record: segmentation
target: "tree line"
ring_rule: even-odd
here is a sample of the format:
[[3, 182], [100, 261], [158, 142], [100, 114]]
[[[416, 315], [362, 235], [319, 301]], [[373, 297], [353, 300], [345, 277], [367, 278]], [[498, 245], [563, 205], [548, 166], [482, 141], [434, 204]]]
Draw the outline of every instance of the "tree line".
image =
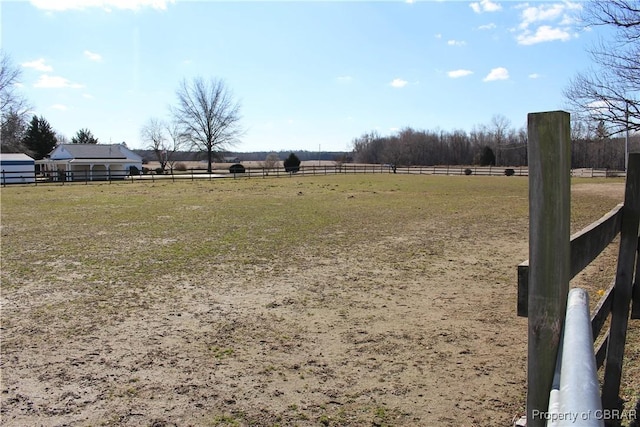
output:
[[[462, 130], [447, 131], [441, 130], [418, 130], [408, 127], [389, 135], [381, 135], [376, 131], [368, 132], [353, 140], [353, 160], [359, 163], [384, 163], [407, 166], [458, 165], [507, 166], [527, 166], [527, 133], [525, 127], [517, 129], [510, 127], [508, 120], [501, 116], [494, 116], [490, 125], [477, 125], [469, 132]], [[601, 123], [594, 127], [585, 122], [575, 121], [572, 125], [572, 168], [601, 168], [625, 170], [625, 137], [608, 137]], [[635, 133], [629, 139], [629, 151], [640, 151], [640, 134]]]

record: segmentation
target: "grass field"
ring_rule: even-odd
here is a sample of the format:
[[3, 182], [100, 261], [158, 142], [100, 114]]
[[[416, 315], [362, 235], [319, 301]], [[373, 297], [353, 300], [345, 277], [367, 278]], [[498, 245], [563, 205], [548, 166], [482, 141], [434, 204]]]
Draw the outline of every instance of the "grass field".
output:
[[[154, 425], [344, 425], [505, 426], [524, 411], [526, 380], [526, 319], [516, 317], [516, 265], [528, 257], [527, 178], [413, 176], [384, 174], [271, 179], [7, 187], [1, 190], [2, 277], [2, 425]], [[572, 231], [578, 231], [622, 201], [623, 181], [574, 180], [572, 196]], [[621, 395], [631, 403], [639, 398], [640, 350], [636, 321], [632, 321]], [[614, 247], [576, 280], [594, 294], [607, 285], [614, 273]]]

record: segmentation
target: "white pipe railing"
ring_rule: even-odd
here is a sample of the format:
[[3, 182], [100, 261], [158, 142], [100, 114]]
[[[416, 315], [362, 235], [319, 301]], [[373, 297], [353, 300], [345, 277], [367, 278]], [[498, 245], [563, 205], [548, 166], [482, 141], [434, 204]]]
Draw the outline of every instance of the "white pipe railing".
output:
[[574, 288], [569, 291], [565, 320], [552, 389], [550, 393], [549, 410], [546, 415], [548, 427], [580, 426], [585, 427], [604, 427], [603, 413], [593, 345], [592, 330], [589, 309], [588, 294], [584, 289]]

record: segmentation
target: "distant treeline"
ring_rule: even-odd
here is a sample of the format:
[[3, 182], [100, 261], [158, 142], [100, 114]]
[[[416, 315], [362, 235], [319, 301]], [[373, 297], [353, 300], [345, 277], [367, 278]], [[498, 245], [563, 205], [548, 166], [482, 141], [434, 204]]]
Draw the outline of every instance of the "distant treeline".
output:
[[[492, 129], [485, 127], [476, 128], [469, 133], [462, 130], [449, 131], [431, 130], [417, 130], [407, 128], [387, 136], [380, 135], [376, 132], [365, 133], [353, 141], [353, 158], [356, 163], [387, 163], [408, 166], [463, 165], [527, 166], [527, 133], [525, 129], [516, 130], [497, 126]], [[572, 168], [603, 168], [623, 170], [625, 158], [625, 139], [621, 137], [611, 138], [594, 135], [572, 135]], [[635, 135], [629, 138], [629, 152], [640, 151], [640, 135]]]
[[[464, 165], [527, 166], [527, 133], [525, 129], [515, 130], [502, 125], [497, 120], [492, 128], [484, 126], [476, 127], [469, 133], [462, 130], [449, 131], [435, 130], [418, 130], [408, 127], [390, 135], [383, 136], [375, 131], [366, 133], [352, 141], [353, 151], [318, 151], [293, 150], [246, 152], [217, 152], [215, 162], [250, 161], [264, 161], [271, 154], [276, 154], [282, 162], [293, 152], [301, 161], [324, 160], [345, 163], [351, 162], [373, 164], [392, 164], [404, 166]], [[572, 125], [572, 168], [602, 168], [623, 170], [625, 158], [625, 137], [608, 138], [597, 132], [585, 132], [581, 126]], [[172, 162], [189, 161], [201, 161], [206, 159], [206, 152], [179, 151], [170, 154]], [[133, 150], [147, 162], [158, 160], [156, 153], [152, 150]], [[629, 152], [640, 152], [640, 135], [636, 134], [629, 137]]]

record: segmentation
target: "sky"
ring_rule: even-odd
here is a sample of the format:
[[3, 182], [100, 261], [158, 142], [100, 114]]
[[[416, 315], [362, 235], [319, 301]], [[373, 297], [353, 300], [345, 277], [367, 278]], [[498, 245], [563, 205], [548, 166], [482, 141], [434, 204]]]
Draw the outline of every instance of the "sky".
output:
[[579, 19], [584, 3], [573, 1], [277, 1], [85, 0], [0, 0], [0, 47], [21, 70], [20, 90], [33, 107], [33, 113], [45, 118], [56, 131], [70, 139], [81, 128], [89, 129], [101, 143], [125, 143], [131, 148], [144, 148], [147, 144], [141, 139], [141, 129], [150, 118], [170, 120], [170, 107], [177, 105], [176, 91], [183, 80], [221, 78], [240, 105], [245, 134], [231, 150], [238, 152], [296, 150], [321, 151], [351, 151], [353, 139], [373, 130], [385, 136], [404, 128], [451, 131], [491, 125], [493, 117], [506, 118], [516, 130], [526, 125], [527, 113], [567, 109], [562, 93], [576, 73], [588, 70], [592, 63], [588, 52], [605, 29], [586, 29]]

